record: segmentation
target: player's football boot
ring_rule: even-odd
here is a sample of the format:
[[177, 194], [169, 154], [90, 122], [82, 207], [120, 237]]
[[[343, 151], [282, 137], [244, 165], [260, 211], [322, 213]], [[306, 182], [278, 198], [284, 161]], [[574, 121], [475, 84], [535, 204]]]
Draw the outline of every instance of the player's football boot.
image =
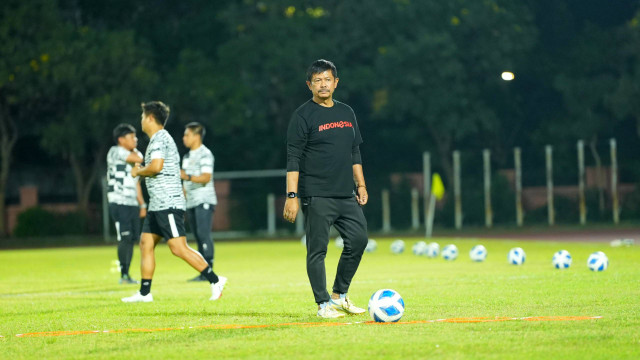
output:
[[330, 302], [331, 307], [340, 312], [352, 315], [357, 315], [365, 313], [366, 311], [365, 309], [355, 306], [351, 301], [347, 295], [345, 298], [335, 299], [331, 299]]
[[227, 281], [227, 278], [223, 276], [218, 276], [219, 280], [217, 283], [211, 284], [212, 294], [209, 300], [215, 300], [219, 299], [222, 295], [222, 292], [225, 285]]
[[119, 284], [139, 284], [139, 282], [133, 279], [128, 275], [125, 275], [121, 277], [119, 281]]
[[127, 303], [144, 302], [151, 302], [153, 301], [153, 297], [151, 293], [144, 295], [144, 296], [139, 293], [141, 292], [138, 292], [132, 296], [123, 298], [121, 299], [122, 301]]
[[318, 310], [317, 315], [319, 317], [330, 319], [333, 318], [340, 318], [345, 317], [345, 313], [339, 312], [335, 309], [329, 304], [326, 304], [325, 306]]

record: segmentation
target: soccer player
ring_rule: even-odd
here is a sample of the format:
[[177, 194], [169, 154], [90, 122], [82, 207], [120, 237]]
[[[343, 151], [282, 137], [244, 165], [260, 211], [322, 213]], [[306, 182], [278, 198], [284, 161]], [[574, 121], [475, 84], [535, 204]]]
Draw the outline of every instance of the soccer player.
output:
[[[331, 98], [338, 83], [337, 70], [332, 62], [323, 59], [313, 62], [307, 71], [307, 85], [313, 97], [295, 110], [290, 121], [287, 134], [287, 198], [283, 215], [286, 220], [294, 222], [300, 207], [297, 196], [301, 200], [305, 223], [307, 254], [307, 272], [318, 309], [317, 316], [325, 318], [337, 318], [349, 314], [363, 314], [365, 310], [354, 305], [347, 295], [351, 281], [355, 274], [368, 241], [366, 220], [361, 207], [367, 203], [368, 197], [364, 179], [359, 145], [363, 143], [354, 112], [349, 106]], [[344, 241], [344, 246], [339, 262], [331, 297], [326, 288], [326, 273], [324, 260], [326, 255], [331, 224], [337, 229]]]
[[[181, 175], [186, 198], [187, 217], [190, 227], [195, 235], [199, 252], [213, 269], [214, 251], [214, 244], [211, 237], [212, 219], [217, 201], [213, 180], [214, 158], [212, 153], [202, 142], [206, 131], [200, 123], [193, 122], [186, 125], [183, 140], [184, 145], [191, 150], [183, 157]], [[200, 274], [189, 281], [207, 281], [205, 277]]]
[[168, 106], [158, 100], [142, 104], [142, 110], [141, 123], [143, 132], [151, 138], [145, 154], [145, 166], [136, 165], [131, 172], [132, 177], [141, 176], [146, 177], [146, 185], [150, 198], [148, 212], [142, 227], [142, 232], [140, 244], [141, 254], [141, 284], [140, 291], [132, 296], [123, 298], [122, 302], [152, 302], [153, 298], [150, 291], [152, 279], [155, 268], [155, 258], [154, 249], [162, 238], [166, 239], [171, 252], [185, 261], [210, 281], [212, 293], [210, 300], [217, 300], [221, 295], [227, 279], [221, 276], [217, 276], [201, 255], [187, 245], [184, 226], [185, 201], [180, 178], [180, 159], [175, 142], [164, 127], [169, 117], [170, 110]]
[[121, 274], [120, 284], [139, 284], [129, 275], [129, 269], [133, 253], [134, 244], [139, 241], [141, 218], [146, 217], [146, 205], [143, 198], [140, 184], [137, 178], [131, 176], [132, 165], [136, 163], [141, 164], [144, 156], [136, 149], [137, 145], [136, 129], [128, 124], [120, 124], [113, 130], [113, 137], [116, 144], [110, 148], [107, 157], [108, 194], [109, 212], [115, 224], [118, 246], [117, 251]]

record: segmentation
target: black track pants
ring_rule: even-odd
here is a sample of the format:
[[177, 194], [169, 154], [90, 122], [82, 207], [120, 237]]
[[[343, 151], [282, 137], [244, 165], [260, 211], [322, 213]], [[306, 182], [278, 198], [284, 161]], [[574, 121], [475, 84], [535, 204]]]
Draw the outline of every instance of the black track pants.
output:
[[110, 214], [115, 224], [118, 243], [118, 258], [120, 265], [121, 275], [128, 275], [130, 265], [132, 258], [134, 245], [140, 241], [141, 222], [139, 216], [139, 207], [115, 204], [109, 204]]
[[214, 245], [211, 234], [213, 214], [215, 210], [215, 205], [207, 204], [202, 204], [187, 210], [187, 216], [191, 230], [194, 234], [196, 238], [199, 252], [204, 258], [209, 265], [213, 268], [214, 252]]
[[318, 304], [331, 300], [326, 287], [326, 280], [325, 259], [329, 238], [330, 226], [334, 226], [344, 240], [344, 247], [339, 262], [332, 292], [339, 293], [347, 293], [351, 282], [357, 270], [368, 241], [366, 220], [362, 210], [354, 197], [348, 198], [305, 197], [301, 199], [302, 209], [305, 219], [305, 226], [307, 250], [307, 272], [316, 302]]

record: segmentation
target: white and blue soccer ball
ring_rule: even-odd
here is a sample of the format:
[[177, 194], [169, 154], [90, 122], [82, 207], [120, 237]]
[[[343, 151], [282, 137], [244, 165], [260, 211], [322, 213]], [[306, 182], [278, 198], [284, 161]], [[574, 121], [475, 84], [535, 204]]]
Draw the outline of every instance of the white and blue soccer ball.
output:
[[452, 261], [458, 258], [458, 250], [456, 246], [452, 244], [450, 244], [445, 246], [442, 250], [442, 256], [445, 260]]
[[479, 262], [481, 262], [485, 260], [487, 256], [487, 250], [484, 246], [479, 244], [480, 245], [476, 245], [470, 250], [469, 255], [472, 261]]
[[521, 265], [525, 262], [526, 256], [526, 255], [523, 249], [519, 247], [516, 247], [511, 249], [508, 254], [508, 261], [510, 264], [517, 265]]
[[368, 239], [368, 241], [367, 245], [365, 249], [366, 252], [374, 252], [377, 248], [377, 242], [373, 239]]
[[433, 242], [428, 244], [425, 254], [427, 257], [432, 258], [438, 257], [440, 250], [439, 244], [435, 242]]
[[342, 237], [340, 236], [339, 236], [335, 238], [335, 246], [340, 249], [344, 248], [344, 241]]
[[570, 254], [567, 250], [560, 250], [553, 255], [552, 262], [553, 266], [558, 269], [565, 269], [570, 267], [572, 263], [572, 258]]
[[417, 242], [413, 245], [412, 250], [413, 254], [417, 256], [421, 256], [425, 255], [427, 250], [428, 246], [425, 241], [420, 241], [418, 242]]
[[368, 311], [373, 321], [378, 322], [397, 322], [404, 315], [405, 305], [403, 300], [399, 293], [390, 289], [382, 289], [375, 292], [371, 297], [368, 304]]
[[587, 265], [591, 271], [599, 272], [603, 271], [607, 269], [609, 264], [608, 257], [602, 251], [593, 252], [589, 257], [587, 261]]
[[393, 241], [390, 247], [392, 253], [396, 254], [400, 254], [403, 253], [405, 248], [405, 244], [403, 240], [399, 239], [398, 239], [394, 241]]

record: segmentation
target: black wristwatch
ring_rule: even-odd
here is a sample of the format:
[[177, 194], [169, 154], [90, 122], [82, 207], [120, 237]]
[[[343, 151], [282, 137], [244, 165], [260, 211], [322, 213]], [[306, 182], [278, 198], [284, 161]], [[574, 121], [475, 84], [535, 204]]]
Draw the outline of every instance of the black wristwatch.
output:
[[295, 198], [297, 197], [297, 193], [295, 192], [288, 192], [287, 195], [288, 198]]

